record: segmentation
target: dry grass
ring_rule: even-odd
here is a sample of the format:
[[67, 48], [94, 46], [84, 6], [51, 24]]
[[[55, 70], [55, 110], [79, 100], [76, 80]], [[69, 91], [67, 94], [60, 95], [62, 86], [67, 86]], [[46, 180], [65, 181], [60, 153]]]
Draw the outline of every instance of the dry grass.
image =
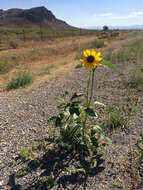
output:
[[53, 66], [52, 71], [53, 72], [50, 72], [50, 78], [52, 77], [56, 77], [56, 73], [61, 73], [61, 70], [63, 70], [63, 74], [67, 69], [71, 70], [75, 66], [72, 64], [64, 65], [60, 63], [67, 63], [65, 62], [71, 63], [74, 61], [75, 53], [78, 48], [84, 44], [95, 39], [95, 36], [89, 36], [85, 37], [83, 36], [81, 37], [71, 37], [63, 39], [63, 38], [56, 39], [52, 41], [44, 42], [38, 41], [40, 42], [29, 41], [31, 42], [20, 43], [19, 47], [16, 49], [11, 49], [5, 50], [0, 52], [0, 57], [8, 58], [13, 56], [18, 58], [17, 61], [16, 66], [10, 69], [7, 69], [7, 72], [2, 73], [0, 76], [0, 86], [1, 86], [5, 87], [9, 79], [10, 80], [14, 76], [16, 72], [20, 72], [27, 71], [34, 73], [35, 77], [39, 82], [41, 77], [41, 81], [43, 81], [44, 75], [41, 75], [41, 68], [47, 68], [52, 65]]
[[[48, 41], [30, 41], [22, 42], [21, 40], [17, 49], [9, 49], [1, 51], [0, 52], [0, 57], [17, 57], [16, 64], [13, 63], [14, 67], [9, 67], [11, 68], [7, 70], [7, 72], [0, 74], [0, 86], [4, 88], [7, 84], [8, 81], [13, 77], [14, 77], [16, 72], [20, 72], [27, 71], [31, 73], [34, 73], [35, 78], [35, 82], [34, 83], [42, 81], [48, 78], [56, 77], [60, 75], [63, 75], [63, 73], [68, 72], [74, 69], [75, 65], [75, 57], [77, 57], [77, 53], [81, 53], [83, 49], [87, 48], [87, 44], [91, 43], [99, 38], [97, 37], [99, 36], [92, 35], [90, 36], [77, 36], [62, 38], [53, 39]], [[45, 74], [41, 75], [41, 68], [47, 68], [52, 65], [53, 66], [52, 71], [50, 68], [50, 74], [45, 76]], [[114, 39], [112, 41], [108, 39], [104, 39], [106, 46], [114, 44], [120, 40]], [[124, 34], [122, 31], [120, 36], [123, 36]], [[60, 64], [62, 63], [70, 63], [68, 64]], [[105, 49], [108, 48], [107, 46]], [[126, 31], [125, 34], [127, 33]]]

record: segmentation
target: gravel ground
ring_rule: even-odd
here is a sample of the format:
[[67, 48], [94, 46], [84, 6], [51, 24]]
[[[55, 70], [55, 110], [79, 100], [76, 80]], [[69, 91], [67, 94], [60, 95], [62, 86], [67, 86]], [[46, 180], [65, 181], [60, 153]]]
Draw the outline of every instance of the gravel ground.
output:
[[[45, 122], [45, 117], [53, 115], [57, 112], [55, 97], [62, 94], [67, 89], [71, 95], [75, 92], [84, 92], [86, 88], [88, 73], [85, 69], [80, 70], [76, 70], [57, 79], [43, 83], [36, 89], [31, 88], [14, 91], [7, 93], [1, 93], [0, 96], [0, 189], [4, 190], [11, 189], [33, 189], [29, 187], [30, 181], [30, 175], [16, 182], [12, 185], [9, 184], [9, 176], [14, 170], [12, 163], [23, 146], [31, 143], [39, 139], [45, 139], [48, 135], [48, 128]], [[130, 145], [134, 145], [136, 143], [138, 135], [140, 134], [142, 128], [143, 118], [143, 99], [141, 96], [140, 101], [139, 110], [134, 118], [133, 116], [130, 121], [130, 130], [127, 134], [123, 131], [118, 133], [113, 133], [110, 137], [113, 143], [113, 146], [107, 148], [106, 159], [96, 175], [91, 177], [88, 177], [86, 183], [83, 188], [83, 183], [71, 187], [70, 189], [106, 190], [118, 189], [117, 184], [120, 184], [118, 179], [121, 168], [116, 165], [111, 164], [111, 160], [124, 163], [127, 158], [128, 154], [127, 154], [130, 149]], [[123, 78], [121, 74], [112, 71], [105, 67], [96, 69], [96, 81], [94, 99], [103, 103], [108, 104], [116, 101], [120, 102], [124, 101], [126, 94], [126, 89], [123, 83]]]

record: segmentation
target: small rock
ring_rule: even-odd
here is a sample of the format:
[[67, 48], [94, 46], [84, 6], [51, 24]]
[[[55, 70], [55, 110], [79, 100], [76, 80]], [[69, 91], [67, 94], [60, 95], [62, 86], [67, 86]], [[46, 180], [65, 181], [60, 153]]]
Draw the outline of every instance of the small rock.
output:
[[0, 186], [2, 186], [4, 182], [2, 179], [0, 182]]

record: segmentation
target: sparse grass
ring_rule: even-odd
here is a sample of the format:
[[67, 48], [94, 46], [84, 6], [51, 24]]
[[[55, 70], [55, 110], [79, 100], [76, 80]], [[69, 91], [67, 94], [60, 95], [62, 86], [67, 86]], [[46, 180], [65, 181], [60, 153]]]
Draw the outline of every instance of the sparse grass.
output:
[[110, 105], [106, 107], [107, 115], [107, 116], [103, 122], [103, 126], [105, 129], [106, 130], [111, 130], [119, 128], [125, 128], [127, 125], [128, 121], [127, 117], [124, 116], [120, 108], [118, 106], [117, 109], [114, 105]]
[[65, 65], [69, 64], [69, 62], [61, 62], [60, 65]]
[[22, 87], [24, 87], [32, 83], [34, 79], [32, 75], [28, 72], [21, 72], [17, 73], [15, 77], [14, 76], [8, 84], [8, 88], [9, 90], [12, 89], [16, 89]]
[[139, 157], [143, 159], [143, 132], [142, 130], [141, 134], [138, 139], [137, 143], [138, 149], [137, 153]]
[[[42, 31], [37, 29], [38, 30], [32, 29], [21, 29], [11, 28], [9, 29], [4, 28], [0, 29], [0, 39], [5, 39], [3, 40], [12, 39], [20, 39], [28, 41], [29, 40], [47, 40], [52, 38], [63, 37], [77, 36], [86, 35], [93, 35], [91, 34], [97, 35], [95, 34], [100, 33], [96, 30], [86, 30], [76, 29], [72, 30], [58, 29], [42, 29]], [[42, 33], [42, 37], [41, 35]]]
[[24, 160], [22, 161], [27, 161], [32, 159], [32, 154], [27, 147], [23, 147], [20, 152], [19, 155], [20, 159]]
[[132, 88], [137, 88], [142, 89], [143, 87], [143, 67], [140, 67], [138, 66], [134, 68], [129, 74], [129, 86]]
[[131, 62], [135, 62], [136, 64], [140, 59], [140, 62], [143, 58], [143, 47], [142, 43], [143, 45], [143, 40], [139, 40], [137, 41], [132, 43], [128, 45], [123, 46], [123, 49], [118, 50], [116, 51], [113, 49], [108, 49], [108, 51], [105, 56], [104, 58], [109, 61], [113, 64], [120, 63], [126, 64]]
[[41, 71], [40, 75], [44, 75], [51, 74], [51, 69], [56, 68], [56, 66], [54, 65], [49, 65], [47, 66], [42, 68], [42, 73]]
[[113, 49], [109, 49], [105, 56], [105, 60], [109, 61], [113, 64], [121, 63], [125, 64], [123, 63], [129, 63], [131, 61], [136, 61], [137, 57], [136, 59], [136, 55], [135, 52], [133, 53], [127, 48], [123, 50], [114, 51]]
[[130, 147], [131, 149], [129, 153], [128, 154], [128, 158], [126, 162], [124, 163], [123, 164], [122, 176], [120, 177], [122, 178], [121, 182], [123, 186], [123, 190], [137, 190], [142, 189], [143, 185], [143, 130], [142, 132], [138, 139], [136, 144], [137, 148], [133, 149]]
[[105, 40], [96, 40], [89, 42], [87, 46], [90, 48], [101, 48], [105, 46], [104, 41]]
[[51, 175], [47, 177], [43, 176], [44, 177], [40, 177], [40, 183], [41, 181], [43, 185], [43, 182], [45, 187], [47, 190], [53, 189], [52, 188], [56, 183], [56, 182], [52, 173], [51, 174]]
[[14, 56], [9, 56], [1, 57], [0, 62], [0, 74], [4, 74], [7, 73], [13, 68], [17, 65], [18, 65], [19, 59], [19, 58], [20, 57], [16, 56], [12, 55]]
[[80, 57], [81, 59], [83, 55], [82, 51], [83, 53], [84, 48], [79, 48], [77, 51], [75, 58], [76, 60], [80, 60]]

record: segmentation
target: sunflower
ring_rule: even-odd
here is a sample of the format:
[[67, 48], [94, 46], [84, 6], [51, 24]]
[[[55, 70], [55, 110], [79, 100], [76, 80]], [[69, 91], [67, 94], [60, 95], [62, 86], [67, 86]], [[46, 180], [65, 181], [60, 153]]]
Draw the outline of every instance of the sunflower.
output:
[[84, 58], [79, 60], [82, 62], [82, 66], [83, 66], [87, 69], [93, 70], [91, 69], [93, 69], [97, 66], [100, 66], [101, 65], [100, 62], [102, 59], [100, 56], [101, 54], [101, 52], [96, 53], [96, 51], [94, 49], [90, 50], [86, 49], [88, 50], [83, 51]]

